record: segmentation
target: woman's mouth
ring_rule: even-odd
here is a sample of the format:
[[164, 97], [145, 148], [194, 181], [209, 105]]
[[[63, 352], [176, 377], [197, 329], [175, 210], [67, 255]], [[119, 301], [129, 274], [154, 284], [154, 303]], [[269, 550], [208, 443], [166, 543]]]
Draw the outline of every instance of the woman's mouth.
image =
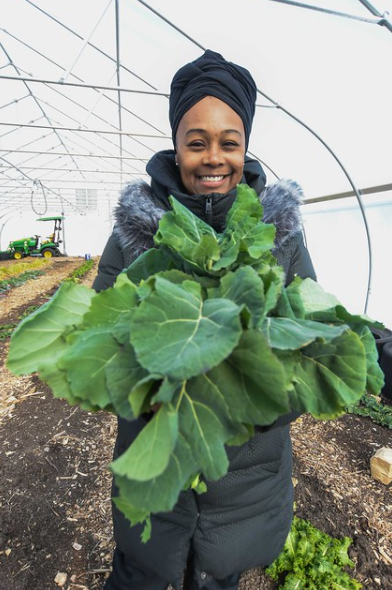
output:
[[213, 175], [202, 175], [197, 178], [200, 184], [201, 191], [219, 191], [222, 187], [226, 187], [227, 183], [227, 179], [229, 175]]
[[214, 182], [220, 182], [226, 177], [223, 175], [207, 175], [203, 176], [200, 176], [200, 181], [203, 182], [209, 182], [207, 183]]

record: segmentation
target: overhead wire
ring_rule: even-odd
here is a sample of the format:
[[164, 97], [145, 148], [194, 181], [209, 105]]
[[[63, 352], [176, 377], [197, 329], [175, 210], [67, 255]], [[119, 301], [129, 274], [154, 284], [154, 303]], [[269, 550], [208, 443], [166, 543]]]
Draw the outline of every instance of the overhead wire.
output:
[[[50, 89], [55, 92], [56, 92], [75, 105], [79, 108], [81, 108], [84, 110], [88, 110], [84, 106], [69, 97], [56, 89]], [[41, 101], [44, 103], [68, 118], [72, 118], [52, 105], [44, 101]], [[145, 144], [136, 138], [131, 138], [136, 142], [146, 148], [149, 149]], [[93, 130], [94, 133], [101, 134], [101, 131], [97, 130]], [[99, 120], [104, 121], [104, 119], [94, 114]], [[105, 140], [114, 145], [116, 145], [108, 139], [106, 137]], [[78, 130], [81, 130], [80, 126], [78, 126]], [[36, 99], [40, 101], [40, 100], [37, 96]], [[115, 127], [113, 124], [109, 126]], [[161, 133], [163, 132], [157, 130]], [[27, 124], [23, 125], [26, 126]], [[127, 149], [128, 154], [129, 153]]]
[[[24, 0], [29, 4], [44, 14], [44, 15], [52, 20], [72, 34], [80, 39], [84, 38], [74, 30], [69, 27], [64, 23], [60, 21], [43, 9], [35, 4], [32, 0]], [[143, 78], [122, 64], [122, 68], [136, 78], [144, 83], [152, 89], [157, 90], [155, 87]], [[88, 45], [103, 55], [112, 62], [116, 61], [115, 59], [93, 43], [89, 42]]]
[[68, 77], [73, 69], [80, 58], [85, 49], [90, 42], [91, 39], [106, 13], [111, 5], [113, 0], [109, 0], [109, 2], [102, 13], [98, 20], [94, 25], [90, 33], [87, 37], [83, 39], [83, 43], [80, 49], [78, 54], [72, 63], [68, 68], [65, 73], [62, 79], [65, 81]]
[[144, 133], [137, 133], [129, 131], [125, 131], [99, 130], [94, 129], [86, 128], [85, 129], [76, 127], [74, 128], [64, 126], [56, 125], [37, 125], [24, 123], [22, 124], [12, 122], [4, 121], [0, 121], [0, 125], [7, 126], [13, 126], [36, 129], [47, 129], [65, 131], [70, 131], [78, 133], [96, 133], [104, 135], [115, 135], [119, 134], [124, 135], [131, 137], [143, 137], [157, 139], [167, 140], [171, 140], [171, 137], [167, 136], [150, 134]]
[[[69, 119], [77, 123], [78, 121], [69, 115], [68, 115], [56, 107], [52, 105], [51, 105], [45, 101], [43, 101], [43, 102], [62, 115], [66, 116]], [[103, 136], [99, 133], [97, 131], [97, 136], [101, 137], [103, 140], [114, 146], [114, 145], [117, 145], [108, 138]], [[137, 159], [135, 155], [133, 153], [126, 149], [122, 150], [124, 151]], [[137, 142], [141, 145], [147, 149], [151, 151], [153, 151], [151, 149], [142, 142]], [[100, 120], [104, 121], [105, 120], [97, 115], [96, 115]], [[93, 143], [94, 147], [97, 144]], [[114, 126], [111, 123], [110, 126]]]
[[169, 94], [162, 92], [137, 89], [132, 89], [128, 87], [108, 86], [107, 85], [70, 82], [63, 82], [60, 80], [54, 80], [43, 78], [39, 78], [31, 76], [14, 76], [1, 74], [0, 79], [9, 80], [16, 80], [24, 82], [37, 83], [43, 83], [51, 85], [57, 85], [65, 87], [72, 87], [88, 89], [101, 89], [115, 92], [120, 91], [125, 93], [145, 95], [158, 96], [168, 98]]
[[24, 97], [14, 99], [8, 103], [1, 105], [0, 106], [0, 110], [2, 109], [10, 106], [21, 102], [22, 101], [27, 98], [29, 98], [29, 95], [22, 96]]
[[[65, 70], [65, 68], [55, 61], [47, 56], [38, 51], [37, 49], [26, 43], [14, 35], [4, 29], [0, 27], [0, 31], [4, 32], [29, 49], [57, 67], [62, 70]], [[149, 122], [145, 119], [137, 115], [127, 107], [123, 105], [123, 110], [136, 118], [147, 125], [153, 128], [157, 131], [163, 133], [160, 129], [156, 127]], [[115, 104], [118, 103], [114, 99], [102, 92], [96, 88], [92, 89], [97, 92], [107, 100]], [[84, 83], [83, 79], [71, 72], [72, 77], [79, 81], [79, 82]], [[56, 89], [52, 88], [52, 92]]]
[[[29, 87], [29, 86], [25, 80], [24, 84], [29, 93], [48, 122], [50, 125], [51, 123], [50, 119], [47, 115], [42, 107], [37, 100], [34, 94]], [[20, 73], [17, 66], [15, 65], [7, 51], [2, 43], [0, 43], [0, 46], [9, 61], [9, 62], [13, 67], [18, 75], [20, 77]], [[67, 152], [67, 147], [64, 143], [63, 146], [64, 148]], [[59, 140], [62, 142], [62, 140], [60, 136], [58, 136]], [[55, 132], [58, 135], [56, 129]], [[77, 166], [76, 162], [74, 162], [76, 166]], [[82, 175], [83, 177], [83, 172]]]
[[[21, 170], [19, 170], [17, 166], [14, 165], [13, 167], [18, 170], [21, 174], [21, 175], [25, 177], [32, 182], [36, 180], [30, 176], [26, 174]], [[77, 210], [81, 211], [81, 209], [73, 204], [74, 203], [69, 202], [70, 206]], [[52, 193], [61, 198], [54, 190], [48, 187], [46, 187], [48, 191], [52, 192]], [[0, 159], [4, 160], [8, 165], [12, 165], [12, 163], [11, 163], [2, 156], [0, 156]]]
[[[33, 188], [31, 194], [30, 204], [32, 209], [36, 215], [41, 216], [45, 215], [47, 211], [48, 207], [47, 206], [47, 201], [45, 191], [41, 181], [40, 180], [36, 180], [33, 184]], [[44, 210], [41, 212], [37, 211], [34, 205], [34, 187], [38, 184], [42, 192], [44, 200]]]

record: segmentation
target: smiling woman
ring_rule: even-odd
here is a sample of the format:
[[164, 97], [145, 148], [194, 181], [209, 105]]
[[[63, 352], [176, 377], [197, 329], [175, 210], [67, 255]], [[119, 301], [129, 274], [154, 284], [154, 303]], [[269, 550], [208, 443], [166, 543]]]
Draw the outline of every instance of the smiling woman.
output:
[[179, 168], [183, 185], [190, 194], [200, 194], [212, 192], [227, 193], [233, 189], [241, 182], [243, 173], [245, 153], [245, 136], [244, 127], [240, 117], [227, 105], [222, 100], [209, 96], [203, 99], [191, 108], [184, 116], [179, 125], [176, 136], [176, 161]]
[[[260, 164], [246, 155], [255, 110], [256, 86], [250, 73], [242, 67], [225, 60], [220, 54], [207, 50], [200, 58], [184, 66], [175, 74], [171, 86], [169, 113], [174, 149], [155, 153], [145, 168], [151, 179], [151, 186], [141, 180], [126, 187], [122, 193], [116, 212], [116, 225], [101, 258], [98, 275], [93, 286], [98, 291], [111, 287], [119, 274], [143, 252], [156, 246], [158, 225], [164, 214], [171, 209], [171, 195], [183, 211], [189, 210], [199, 218], [208, 235], [203, 243], [193, 220], [182, 233], [202, 251], [207, 242], [231, 227], [228, 214], [235, 202], [238, 212], [231, 215], [240, 224], [246, 213], [240, 200], [240, 185], [248, 185], [257, 204], [254, 214], [259, 221], [262, 211], [257, 196], [262, 202], [265, 222], [276, 224], [274, 254], [282, 268], [282, 281], [288, 285], [295, 276], [315, 278], [313, 266], [303, 242], [299, 209], [302, 199], [302, 190], [294, 181], [285, 181], [266, 187], [266, 177]], [[172, 511], [151, 515], [151, 537], [145, 545], [140, 538], [141, 526], [131, 526], [121, 510], [121, 491], [114, 485], [114, 533], [116, 544], [112, 570], [104, 590], [164, 590], [170, 584], [178, 590], [181, 586], [185, 570], [184, 590], [237, 590], [241, 573], [256, 566], [271, 564], [282, 549], [292, 521], [293, 497], [291, 478], [292, 463], [289, 424], [299, 414], [292, 412], [280, 417], [270, 425], [257, 426], [254, 435], [243, 445], [226, 447], [228, 474], [214, 482], [207, 472], [200, 475], [209, 478], [206, 491], [200, 496], [192, 487], [182, 492]], [[114, 457], [118, 458], [129, 448], [140, 432], [152, 432], [155, 423], [150, 420], [168, 409], [152, 404], [137, 419], [130, 421], [120, 417]], [[134, 336], [150, 359], [162, 362], [162, 354], [156, 352], [157, 339], [139, 326]], [[197, 363], [201, 353], [211, 358], [222, 343], [221, 336], [217, 342], [212, 338], [201, 350], [195, 349], [193, 363]], [[177, 293], [181, 288], [177, 285], [166, 308], [175, 309], [180, 305]], [[203, 409], [216, 418], [212, 401]], [[179, 351], [173, 355], [180, 368], [184, 362]], [[170, 325], [169, 336], [174, 339], [173, 329]], [[157, 304], [160, 313], [166, 314], [162, 306]], [[151, 268], [148, 276], [158, 271]], [[190, 384], [185, 379], [183, 389]]]

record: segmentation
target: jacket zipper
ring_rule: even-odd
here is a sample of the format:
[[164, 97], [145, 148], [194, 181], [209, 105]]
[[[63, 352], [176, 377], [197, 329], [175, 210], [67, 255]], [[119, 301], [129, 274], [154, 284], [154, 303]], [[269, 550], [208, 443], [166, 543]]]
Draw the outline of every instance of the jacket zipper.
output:
[[210, 225], [212, 225], [213, 219], [212, 204], [212, 200], [211, 196], [207, 196], [206, 199], [205, 206], [206, 222]]

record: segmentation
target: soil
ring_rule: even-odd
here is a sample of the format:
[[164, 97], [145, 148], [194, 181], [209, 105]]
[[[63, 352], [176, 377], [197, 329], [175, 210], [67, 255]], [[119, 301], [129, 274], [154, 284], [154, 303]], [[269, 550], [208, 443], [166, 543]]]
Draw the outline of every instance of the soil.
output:
[[[113, 546], [110, 495], [111, 480], [107, 467], [111, 459], [116, 427], [115, 418], [105, 413], [88, 413], [53, 397], [48, 387], [35, 376], [15, 377], [4, 366], [10, 339], [0, 340], [0, 450], [0, 548], [0, 590], [100, 590], [110, 570]], [[392, 590], [392, 488], [374, 480], [370, 472], [370, 457], [382, 446], [391, 446], [391, 431], [363, 417], [350, 414], [329, 422], [322, 422], [305, 415], [292, 425], [296, 513], [333, 537], [349, 536], [353, 541], [349, 553], [356, 566], [348, 572], [364, 585], [365, 590]], [[54, 259], [45, 268], [45, 274], [0, 296], [0, 326], [17, 322], [28, 307], [44, 303], [55, 291], [60, 282], [84, 261], [82, 259]], [[261, 567], [242, 574], [240, 590], [274, 590], [278, 586], [266, 576]], [[82, 281], [90, 286], [96, 271], [96, 266]]]

